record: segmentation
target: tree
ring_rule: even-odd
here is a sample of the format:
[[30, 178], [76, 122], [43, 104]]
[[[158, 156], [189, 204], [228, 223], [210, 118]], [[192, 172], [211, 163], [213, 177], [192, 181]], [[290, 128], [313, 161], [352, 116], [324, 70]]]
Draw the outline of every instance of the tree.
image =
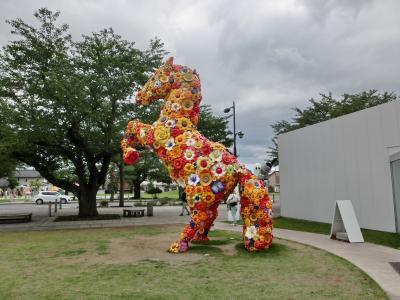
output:
[[10, 132], [7, 127], [3, 126], [4, 121], [0, 116], [0, 178], [5, 177], [12, 177], [12, 175], [18, 165], [18, 161], [11, 155], [15, 142], [16, 142], [10, 134]]
[[162, 43], [158, 40], [151, 41], [149, 49], [143, 52], [134, 47], [134, 43], [126, 41], [109, 29], [83, 36], [79, 42], [74, 42], [68, 32], [68, 25], [64, 24], [58, 25], [59, 12], [54, 13], [42, 7], [35, 15], [39, 22], [38, 28], [26, 24], [20, 19], [7, 21], [12, 27], [12, 31], [19, 39], [9, 42], [0, 54], [0, 117], [9, 131], [10, 139], [19, 142], [14, 145], [12, 156], [20, 161], [32, 166], [51, 183], [75, 194], [79, 200], [79, 217], [92, 217], [97, 215], [96, 196], [99, 187], [104, 184], [111, 158], [120, 152], [119, 145], [122, 133], [127, 121], [133, 117], [135, 108], [127, 99], [139, 86], [145, 82], [152, 68], [158, 67], [164, 54]]
[[12, 190], [14, 190], [18, 185], [18, 180], [13, 177], [9, 177], [8, 180], [8, 187]]
[[233, 143], [233, 139], [229, 136], [233, 133], [228, 129], [229, 120], [225, 117], [218, 117], [213, 114], [212, 109], [210, 105], [202, 105], [200, 108], [199, 118], [198, 125], [198, 130], [206, 137], [210, 140], [214, 142], [219, 142], [229, 148]]
[[156, 187], [152, 184], [154, 183], [150, 183], [149, 187], [147, 191], [147, 193], [151, 194], [156, 200], [157, 198], [157, 194], [162, 193], [162, 190], [158, 187]]
[[34, 191], [39, 191], [40, 187], [41, 189], [42, 183], [39, 179], [34, 179], [36, 180], [31, 181], [29, 185], [32, 189]]
[[115, 193], [118, 189], [119, 174], [118, 173], [118, 164], [115, 162], [111, 162], [108, 173], [108, 178], [107, 185], [105, 188], [105, 192], [110, 192], [110, 197], [109, 201], [111, 202], [114, 201], [114, 197]]
[[280, 134], [311, 125], [354, 112], [388, 102], [398, 100], [396, 94], [386, 92], [382, 94], [377, 93], [377, 90], [371, 90], [356, 94], [344, 94], [340, 100], [335, 100], [330, 92], [329, 95], [321, 94], [321, 99], [318, 101], [311, 99], [309, 101], [312, 105], [302, 110], [297, 107], [293, 108], [296, 114], [291, 122], [284, 120], [278, 121], [271, 125], [275, 134], [274, 138], [272, 140], [273, 146], [271, 146], [267, 152], [272, 158], [278, 158], [278, 149], [277, 136]]

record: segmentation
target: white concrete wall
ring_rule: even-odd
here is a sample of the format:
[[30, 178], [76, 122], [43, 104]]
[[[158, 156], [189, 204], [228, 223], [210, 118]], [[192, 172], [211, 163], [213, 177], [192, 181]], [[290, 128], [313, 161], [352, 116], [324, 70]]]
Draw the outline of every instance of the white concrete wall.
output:
[[396, 101], [371, 108], [280, 135], [278, 139], [279, 145], [281, 204], [281, 216], [331, 223], [335, 201], [347, 199], [352, 201], [360, 226], [364, 228], [393, 232], [397, 231], [395, 225], [393, 197], [389, 156], [400, 151], [400, 103]]

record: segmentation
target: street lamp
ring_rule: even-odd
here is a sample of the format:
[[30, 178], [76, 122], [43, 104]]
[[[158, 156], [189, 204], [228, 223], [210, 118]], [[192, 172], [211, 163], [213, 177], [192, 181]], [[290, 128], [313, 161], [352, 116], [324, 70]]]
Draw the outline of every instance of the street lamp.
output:
[[[234, 145], [234, 156], [237, 157], [236, 140], [236, 136], [240, 137], [238, 138], [243, 138], [244, 134], [245, 133], [241, 132], [242, 131], [236, 132], [236, 125], [235, 108], [235, 103], [233, 100], [233, 105], [230, 107], [224, 109], [224, 113], [229, 113], [231, 110], [231, 108], [233, 112], [231, 116], [233, 116], [233, 127]], [[230, 117], [229, 115], [228, 118]]]

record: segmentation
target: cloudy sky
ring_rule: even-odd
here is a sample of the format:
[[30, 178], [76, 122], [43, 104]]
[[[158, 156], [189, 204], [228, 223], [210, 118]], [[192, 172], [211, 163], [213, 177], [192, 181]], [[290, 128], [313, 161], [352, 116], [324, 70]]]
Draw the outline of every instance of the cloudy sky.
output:
[[175, 57], [175, 62], [197, 69], [201, 77], [204, 103], [212, 105], [214, 112], [221, 115], [224, 108], [236, 101], [237, 111], [237, 128], [245, 133], [245, 137], [238, 142], [238, 152], [243, 163], [253, 164], [266, 158], [266, 150], [273, 135], [269, 125], [275, 121], [290, 118], [293, 114], [291, 108], [295, 106], [305, 107], [309, 98], [318, 98], [319, 93], [331, 92], [336, 96], [346, 93], [355, 93], [370, 89], [399, 93], [400, 67], [400, 0], [315, 0], [228, 1], [220, 0], [193, 1], [73, 0], [63, 1], [47, 0], [1, 0], [0, 5], [0, 46], [11, 40], [10, 29], [5, 20], [19, 17], [29, 23], [34, 23], [33, 12], [40, 7], [61, 11], [60, 21], [69, 24], [73, 37], [78, 39], [82, 33], [88, 33], [111, 27], [124, 38], [135, 42], [139, 48], [145, 49], [150, 39], [157, 36], [165, 43], [165, 49]]

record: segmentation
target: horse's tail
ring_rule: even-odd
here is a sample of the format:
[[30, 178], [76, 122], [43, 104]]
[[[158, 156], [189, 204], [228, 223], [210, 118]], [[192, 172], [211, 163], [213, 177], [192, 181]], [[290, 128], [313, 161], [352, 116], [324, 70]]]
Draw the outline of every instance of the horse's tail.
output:
[[259, 251], [270, 247], [273, 238], [272, 231], [273, 226], [272, 221], [272, 204], [270, 200], [263, 180], [258, 180], [254, 174], [248, 170], [245, 170], [239, 173], [240, 197], [241, 208], [240, 211], [243, 222], [243, 240], [245, 248], [249, 251]]

